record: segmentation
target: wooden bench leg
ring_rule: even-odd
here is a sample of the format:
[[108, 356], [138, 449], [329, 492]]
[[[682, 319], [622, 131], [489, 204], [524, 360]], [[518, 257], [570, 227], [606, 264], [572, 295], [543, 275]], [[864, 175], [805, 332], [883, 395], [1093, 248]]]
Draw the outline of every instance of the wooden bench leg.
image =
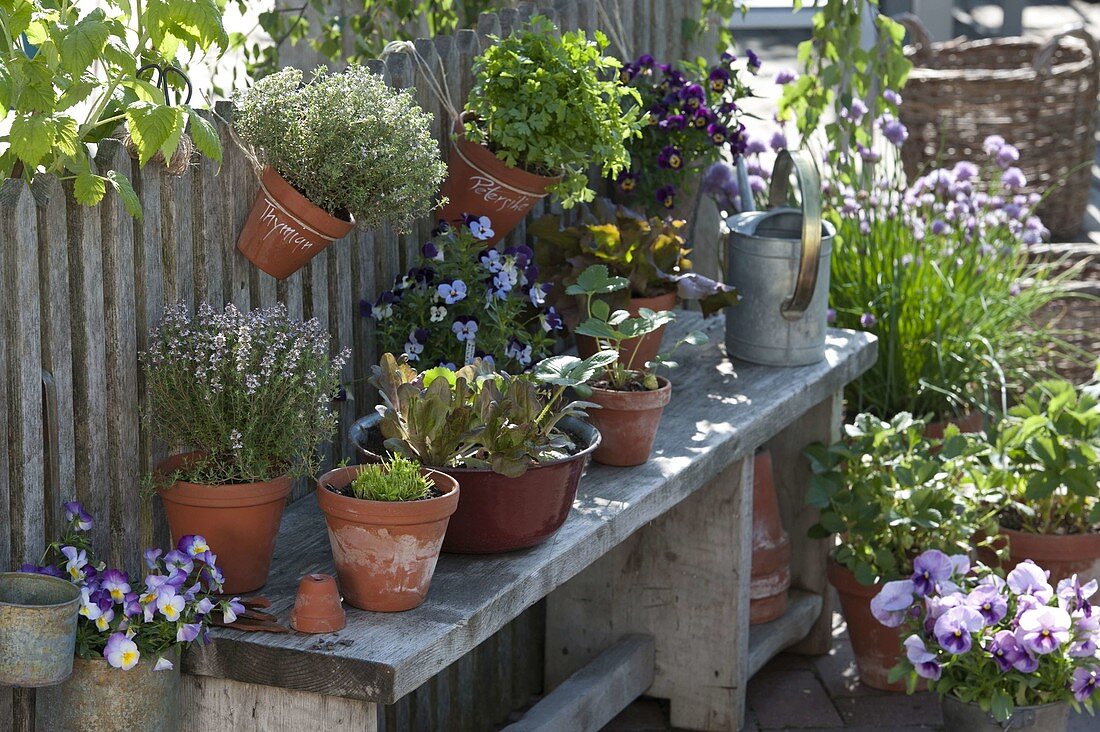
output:
[[826, 577], [826, 560], [833, 543], [832, 539], [812, 540], [807, 537], [807, 530], [818, 521], [819, 511], [806, 505], [805, 496], [810, 484], [811, 474], [808, 463], [801, 453], [808, 445], [818, 441], [828, 444], [839, 438], [843, 420], [843, 394], [838, 392], [811, 409], [767, 443], [773, 459], [774, 477], [782, 521], [791, 539], [791, 586], [823, 596], [822, 614], [805, 639], [791, 647], [789, 651], [811, 655], [828, 654], [832, 644], [832, 602]]
[[181, 730], [217, 729], [226, 732], [300, 732], [304, 730], [324, 730], [328, 732], [378, 732], [378, 709], [375, 703], [223, 679], [184, 674], [182, 678]]
[[654, 682], [647, 694], [670, 700], [672, 727], [699, 730], [736, 730], [743, 722], [747, 665], [749, 577], [751, 568], [751, 511], [752, 459], [736, 462], [705, 487], [690, 496], [659, 519], [647, 525], [587, 569], [547, 596], [546, 680], [548, 691], [629, 632], [654, 636], [656, 665]]

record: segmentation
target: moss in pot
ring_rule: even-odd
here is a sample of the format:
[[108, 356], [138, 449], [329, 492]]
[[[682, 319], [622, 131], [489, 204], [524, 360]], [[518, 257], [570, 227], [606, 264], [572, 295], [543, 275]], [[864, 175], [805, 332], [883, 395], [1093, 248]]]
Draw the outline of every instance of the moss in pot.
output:
[[566, 519], [587, 459], [600, 442], [598, 432], [580, 420], [587, 402], [564, 402], [564, 391], [592, 376], [615, 357], [610, 352], [577, 362], [555, 382], [539, 382], [530, 374], [515, 376], [497, 372], [480, 358], [455, 372], [442, 366], [419, 373], [405, 360], [386, 353], [371, 379], [382, 399], [378, 428], [385, 440], [383, 449], [393, 455], [403, 455], [458, 480], [463, 492], [445, 539], [444, 551], [490, 553], [532, 546], [551, 536]]
[[[573, 332], [592, 338], [600, 350], [616, 354], [616, 359], [602, 370], [592, 386], [582, 385], [579, 390], [583, 397], [602, 407], [591, 414], [591, 420], [604, 437], [593, 458], [599, 463], [617, 466], [640, 465], [648, 460], [663, 410], [672, 397], [669, 379], [655, 375], [655, 369], [660, 366], [673, 367], [677, 364], [668, 358], [682, 344], [701, 345], [707, 342], [707, 336], [700, 331], [693, 331], [676, 343], [670, 351], [651, 360], [644, 360], [638, 356], [647, 336], [657, 332], [674, 319], [674, 313], [641, 308], [636, 318], [626, 310], [612, 311], [606, 300], [596, 298], [626, 289], [629, 283], [625, 277], [611, 277], [605, 265], [592, 265], [583, 271], [566, 292], [583, 299], [587, 318]], [[553, 364], [552, 358], [540, 364], [536, 371], [547, 368]]]
[[449, 520], [458, 505], [459, 489], [457, 482], [449, 476], [421, 467], [419, 463], [398, 454], [383, 462], [369, 465], [337, 468], [323, 475], [318, 483], [317, 500], [324, 514], [340, 586], [346, 602], [356, 607], [374, 611], [400, 611], [417, 607], [426, 598]]

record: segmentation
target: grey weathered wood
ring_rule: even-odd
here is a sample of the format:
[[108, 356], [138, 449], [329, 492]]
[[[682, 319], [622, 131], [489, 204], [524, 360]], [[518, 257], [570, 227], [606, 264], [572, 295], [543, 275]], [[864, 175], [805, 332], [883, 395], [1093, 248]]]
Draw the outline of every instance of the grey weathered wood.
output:
[[[826, 361], [806, 367], [779, 370], [747, 365], [734, 368], [720, 355], [723, 321], [720, 315], [703, 324], [697, 315], [684, 313], [673, 332], [700, 326], [711, 335], [712, 345], [698, 349], [677, 373], [671, 405], [666, 409], [651, 462], [628, 471], [593, 465], [583, 480], [571, 516], [554, 539], [532, 549], [500, 556], [441, 556], [428, 600], [414, 611], [383, 615], [350, 610], [338, 654], [317, 648], [314, 639], [298, 636], [263, 636], [218, 629], [213, 644], [187, 656], [186, 667], [194, 673], [391, 703], [479, 644], [522, 611], [595, 561], [631, 534], [701, 488], [727, 467], [752, 453], [754, 448], [868, 368], [875, 358], [874, 337], [861, 333], [830, 331]], [[272, 574], [265, 589], [274, 613], [288, 612], [299, 576], [311, 571], [333, 572], [323, 520], [313, 501], [293, 503], [284, 516]]]
[[45, 546], [45, 481], [43, 446], [43, 396], [41, 355], [38, 257], [36, 235], [37, 214], [35, 200], [27, 184], [20, 179], [8, 179], [0, 189], [0, 228], [5, 251], [0, 254], [7, 261], [0, 269], [4, 275], [3, 301], [4, 339], [8, 342], [7, 367], [3, 388], [8, 390], [6, 418], [9, 424], [6, 444], [0, 445], [0, 455], [6, 455], [9, 491], [8, 515], [21, 518], [12, 523], [10, 534], [10, 559], [13, 566], [28, 561], [38, 561]]
[[232, 732], [265, 732], [309, 730], [324, 730], [328, 732], [377, 732], [377, 707], [373, 703], [238, 682], [226, 679], [201, 678], [185, 675], [182, 680], [181, 695], [181, 729], [217, 729]]
[[[133, 407], [138, 396], [137, 363], [134, 356], [137, 351], [136, 303], [134, 290], [135, 274], [134, 221], [122, 205], [121, 198], [111, 188], [100, 205], [103, 257], [103, 294], [105, 314], [105, 333], [107, 421], [104, 425], [108, 444], [108, 481], [111, 539], [108, 556], [111, 566], [124, 567], [135, 573], [141, 565], [140, 532], [140, 501], [135, 500], [135, 487], [140, 486], [140, 457], [134, 447], [139, 444], [138, 413]], [[104, 141], [99, 147], [97, 161], [102, 169], [110, 168], [129, 176], [130, 157], [118, 141]]]
[[230, 210], [233, 199], [224, 195], [222, 183], [219, 179], [220, 167], [217, 162], [204, 156], [200, 156], [187, 173], [192, 185], [192, 204], [195, 220], [193, 231], [194, 242], [196, 298], [219, 307], [226, 302], [225, 289], [226, 241], [233, 238], [230, 233]]
[[228, 123], [232, 118], [232, 105], [228, 102], [219, 102], [215, 107], [223, 153], [223, 163], [219, 177], [223, 183], [222, 193], [230, 203], [229, 231], [222, 232], [223, 244], [228, 250], [228, 265], [226, 269], [226, 299], [243, 311], [249, 310], [251, 302], [249, 279], [252, 266], [245, 257], [236, 250], [236, 240], [252, 207], [258, 186], [255, 172], [245, 153], [231, 133]]
[[42, 348], [42, 367], [52, 380], [54, 394], [53, 413], [46, 416], [56, 437], [56, 448], [47, 444], [48, 460], [45, 498], [46, 536], [53, 537], [59, 534], [64, 525], [63, 503], [75, 499], [76, 453], [74, 439], [72, 384], [71, 321], [65, 205], [65, 195], [60, 183], [55, 176], [43, 176], [36, 180], [33, 187], [38, 205], [38, 227], [39, 289], [47, 295], [40, 298], [40, 321]]
[[786, 613], [776, 620], [751, 627], [749, 635], [748, 666], [748, 676], [753, 676], [778, 653], [806, 638], [822, 614], [823, 601], [822, 596], [802, 590], [791, 590]]
[[504, 732], [594, 732], [600, 729], [652, 685], [654, 674], [654, 640], [652, 636], [640, 635], [627, 635], [576, 672], [529, 710], [521, 720], [504, 728]]
[[[6, 319], [0, 315], [0, 386], [0, 456], [7, 460], [6, 449], [9, 442], [10, 421], [8, 415], [9, 352], [11, 338], [8, 333], [8, 324]], [[12, 526], [16, 517], [9, 511], [13, 521], [0, 521], [0, 571], [9, 571], [12, 559], [11, 542]], [[8, 241], [6, 232], [0, 226], [0, 281], [7, 282], [11, 278], [8, 252], [14, 247], [14, 243]], [[6, 465], [0, 472], [0, 509], [10, 506], [11, 487]], [[11, 717], [11, 691], [9, 687], [0, 687], [0, 705], [7, 704], [0, 707], [0, 722]]]

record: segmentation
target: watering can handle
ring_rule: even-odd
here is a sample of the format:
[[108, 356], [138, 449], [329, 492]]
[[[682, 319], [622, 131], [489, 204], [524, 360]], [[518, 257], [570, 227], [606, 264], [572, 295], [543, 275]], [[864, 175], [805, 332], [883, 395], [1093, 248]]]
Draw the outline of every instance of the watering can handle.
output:
[[800, 263], [793, 295], [781, 305], [781, 313], [786, 320], [795, 321], [801, 319], [810, 305], [817, 284], [821, 249], [821, 187], [819, 173], [811, 156], [804, 150], [784, 150], [779, 151], [772, 174], [769, 198], [770, 207], [784, 206], [788, 194], [790, 173], [794, 171], [802, 197], [802, 230]]

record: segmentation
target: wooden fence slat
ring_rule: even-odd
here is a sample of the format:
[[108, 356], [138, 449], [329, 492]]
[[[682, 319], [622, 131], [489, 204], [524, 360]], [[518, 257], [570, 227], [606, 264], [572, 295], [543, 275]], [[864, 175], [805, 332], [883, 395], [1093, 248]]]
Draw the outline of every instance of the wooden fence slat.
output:
[[7, 440], [0, 450], [7, 450], [9, 497], [8, 513], [11, 523], [10, 560], [13, 567], [27, 561], [38, 562], [45, 545], [44, 533], [45, 519], [44, 490], [43, 389], [41, 357], [38, 256], [36, 235], [37, 213], [34, 197], [26, 183], [19, 179], [8, 179], [0, 189], [0, 219], [7, 261], [3, 294], [6, 329], [5, 339], [8, 343], [8, 369], [4, 387], [8, 390], [6, 418], [9, 424]]
[[[140, 501], [136, 500], [140, 487], [140, 459], [134, 448], [139, 442], [138, 413], [133, 407], [137, 397], [137, 328], [135, 319], [134, 222], [123, 206], [121, 198], [110, 187], [99, 209], [101, 216], [105, 335], [107, 420], [105, 424], [108, 444], [108, 483], [111, 539], [108, 556], [110, 565], [136, 572], [141, 565], [140, 536]], [[96, 162], [101, 169], [112, 169], [128, 176], [131, 165], [129, 155], [117, 141], [109, 140], [100, 144]]]
[[219, 164], [211, 159], [200, 155], [188, 172], [191, 181], [192, 207], [194, 214], [193, 237], [196, 296], [197, 301], [205, 301], [217, 308], [225, 304], [224, 245], [229, 227], [228, 199], [220, 192]]
[[498, 13], [501, 27], [501, 37], [505, 37], [511, 34], [518, 26], [518, 11], [513, 7], [501, 9]]
[[[52, 377], [52, 391], [47, 408], [47, 476], [45, 502], [46, 536], [51, 538], [59, 535], [64, 526], [63, 503], [75, 499], [76, 458], [73, 413], [72, 349], [68, 255], [68, 236], [65, 213], [66, 203], [63, 188], [55, 176], [39, 177], [33, 187], [38, 205], [39, 292], [47, 294], [40, 298], [40, 313], [43, 369]], [[51, 431], [56, 445], [49, 444]]]
[[69, 239], [69, 276], [72, 304], [73, 393], [74, 410], [75, 444], [81, 455], [80, 465], [75, 477], [76, 495], [95, 519], [91, 533], [95, 552], [106, 557], [110, 519], [108, 493], [105, 489], [108, 478], [108, 442], [104, 426], [107, 422], [106, 329], [103, 294], [103, 276], [101, 214], [97, 209], [82, 206], [72, 198], [71, 188], [66, 186]]
[[[329, 321], [334, 338], [332, 352], [334, 356], [355, 339], [352, 332], [357, 309], [356, 300], [352, 293], [352, 277], [351, 250], [358, 242], [357, 232], [353, 230], [349, 236], [328, 250], [328, 285]], [[355, 395], [350, 383], [353, 373], [350, 359], [343, 367], [341, 381], [344, 386], [345, 399], [335, 404], [340, 420], [338, 433], [334, 441], [336, 463], [343, 459], [356, 460], [355, 448], [350, 439], [350, 428], [359, 415]], [[357, 356], [353, 352], [352, 359]]]
[[228, 122], [232, 119], [232, 104], [225, 100], [215, 105], [216, 121], [223, 152], [223, 163], [220, 175], [223, 184], [222, 193], [230, 203], [229, 229], [222, 233], [223, 245], [227, 250], [228, 264], [225, 273], [227, 279], [226, 300], [233, 303], [244, 313], [251, 309], [250, 272], [254, 267], [236, 248], [236, 241], [252, 206], [258, 185], [250, 162], [231, 133]]
[[[162, 177], [168, 175], [157, 167], [140, 168], [134, 160], [130, 170], [143, 205], [143, 218], [134, 226], [134, 260], [135, 324], [138, 350], [143, 351], [148, 347], [150, 331], [161, 319], [166, 303], [166, 275], [162, 240], [164, 224], [161, 205]], [[150, 496], [142, 496], [140, 527], [140, 548], [168, 546], [169, 538], [166, 519], [160, 499]], [[168, 446], [156, 437], [148, 427], [140, 425], [140, 470], [142, 475], [148, 474], [168, 453]], [[137, 391], [142, 409], [149, 404], [149, 391], [144, 374], [139, 367], [137, 375]]]

